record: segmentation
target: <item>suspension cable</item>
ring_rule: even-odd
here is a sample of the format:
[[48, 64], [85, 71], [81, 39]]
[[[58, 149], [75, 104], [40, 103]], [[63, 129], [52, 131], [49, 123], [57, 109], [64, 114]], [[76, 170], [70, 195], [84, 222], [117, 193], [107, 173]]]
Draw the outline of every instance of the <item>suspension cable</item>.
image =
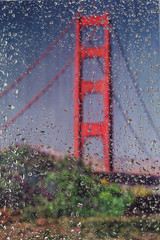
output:
[[142, 98], [141, 94], [135, 79], [133, 76], [132, 72], [124, 52], [124, 50], [120, 42], [120, 40], [117, 34], [115, 33], [114, 28], [112, 28], [115, 36], [116, 36], [116, 39], [123, 57], [128, 72], [135, 89], [139, 99], [140, 99], [140, 100], [145, 111], [145, 113], [146, 113], [152, 127], [153, 128], [156, 135], [159, 141], [160, 141], [160, 135], [159, 135], [157, 130], [156, 132], [156, 127], [150, 114], [143, 99]]
[[1, 132], [6, 129], [9, 125], [16, 121], [25, 111], [29, 108], [44, 94], [52, 85], [60, 76], [61, 75], [63, 74], [68, 67], [73, 61], [74, 59], [74, 55], [73, 55], [60, 71], [56, 74], [54, 78], [41, 90], [29, 103], [22, 109], [10, 120], [1, 127], [3, 128], [0, 128], [0, 132]]
[[67, 26], [59, 35], [52, 43], [44, 52], [43, 54], [38, 57], [34, 63], [29, 66], [23, 74], [22, 74], [12, 83], [4, 90], [0, 93], [0, 98], [4, 96], [6, 94], [18, 83], [28, 74], [29, 74], [30, 71], [35, 68], [38, 63], [48, 54], [51, 50], [60, 40], [64, 35], [70, 28], [74, 22], [74, 18]]
[[126, 123], [129, 127], [132, 133], [136, 138], [136, 140], [139, 145], [142, 149], [145, 154], [146, 154], [148, 158], [151, 158], [151, 154], [148, 152], [144, 146], [144, 145], [140, 139], [139, 139], [137, 134], [133, 127], [129, 124], [128, 125], [128, 120], [120, 103], [120, 102], [115, 94], [114, 93], [114, 98], [117, 104], [118, 104], [118, 108], [119, 108], [122, 115]]

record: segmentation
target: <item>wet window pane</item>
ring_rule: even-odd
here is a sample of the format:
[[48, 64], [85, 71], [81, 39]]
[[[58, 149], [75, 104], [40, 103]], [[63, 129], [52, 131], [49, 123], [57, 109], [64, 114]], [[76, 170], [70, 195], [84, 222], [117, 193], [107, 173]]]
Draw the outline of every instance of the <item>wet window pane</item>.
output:
[[20, 0], [14, 1], [2, 0], [0, 4], [0, 227], [0, 239], [132, 239], [159, 239], [160, 233], [159, 225], [160, 201], [159, 181], [160, 173], [160, 100], [159, 96], [160, 84], [160, 43], [159, 22], [160, 2], [156, 0], [150, 1], [119, 1], [91, 1], [87, 0], [79, 1], [70, 0], [54, 1], [44, 1]]

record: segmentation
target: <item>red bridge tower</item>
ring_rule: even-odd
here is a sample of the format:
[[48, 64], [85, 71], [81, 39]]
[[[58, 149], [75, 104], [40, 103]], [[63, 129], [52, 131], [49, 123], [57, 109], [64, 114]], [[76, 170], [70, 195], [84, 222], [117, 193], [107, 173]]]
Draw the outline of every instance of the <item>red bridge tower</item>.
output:
[[[74, 153], [76, 158], [82, 157], [85, 140], [88, 137], [94, 137], [96, 136], [101, 137], [103, 143], [104, 151], [104, 161], [105, 171], [109, 173], [112, 169], [111, 160], [112, 155], [111, 146], [112, 129], [111, 110], [111, 93], [110, 66], [110, 47], [109, 26], [109, 22], [107, 18], [107, 14], [101, 16], [92, 16], [88, 17], [84, 16], [76, 18], [76, 42], [75, 65], [75, 69], [74, 92]], [[103, 107], [104, 117], [103, 121], [95, 123], [88, 123], [83, 121], [83, 107], [84, 95], [92, 93], [98, 93], [102, 94], [103, 98]], [[103, 58], [104, 60], [104, 71], [103, 78], [95, 82], [88, 81], [83, 78], [82, 70], [83, 66], [83, 60], [87, 58], [94, 58], [92, 57]], [[86, 47], [82, 42], [82, 28], [87, 26], [102, 26], [104, 29], [104, 45], [97, 47]]]

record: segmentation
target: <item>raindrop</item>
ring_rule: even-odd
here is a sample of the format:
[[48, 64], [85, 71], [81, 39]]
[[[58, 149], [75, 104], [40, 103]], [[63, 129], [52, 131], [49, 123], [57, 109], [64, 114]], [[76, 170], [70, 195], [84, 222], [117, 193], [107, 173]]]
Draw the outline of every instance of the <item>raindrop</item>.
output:
[[77, 225], [78, 227], [82, 227], [80, 226], [82, 225], [80, 221]]
[[11, 105], [8, 105], [9, 109], [13, 110], [14, 108], [15, 110], [15, 106]]
[[83, 206], [83, 204], [82, 203], [79, 203], [78, 202], [77, 207], [82, 208]]
[[132, 119], [128, 119], [128, 124], [131, 125], [132, 123]]

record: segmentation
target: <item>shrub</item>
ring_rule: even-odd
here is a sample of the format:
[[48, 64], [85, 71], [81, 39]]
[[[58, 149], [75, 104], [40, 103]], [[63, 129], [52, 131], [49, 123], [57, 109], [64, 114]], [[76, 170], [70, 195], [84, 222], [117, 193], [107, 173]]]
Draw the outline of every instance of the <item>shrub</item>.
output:
[[133, 197], [129, 191], [123, 192], [119, 186], [114, 184], [109, 185], [109, 186], [101, 184], [100, 180], [96, 175], [92, 173], [90, 169], [85, 167], [83, 161], [68, 157], [61, 161], [57, 161], [53, 158], [39, 153], [28, 147], [24, 146], [22, 147], [12, 147], [0, 155], [1, 163], [1, 170], [0, 189], [1, 193], [0, 202], [0, 206], [17, 207], [23, 209], [24, 213], [28, 218], [32, 217], [47, 217], [56, 218], [62, 216], [83, 216], [83, 217], [99, 215], [113, 215], [117, 216], [123, 214], [129, 204], [133, 201]]
[[11, 147], [5, 151], [0, 153], [0, 162], [1, 160], [0, 171], [1, 175], [0, 182], [0, 206], [13, 207], [17, 207], [22, 208], [28, 205], [36, 205], [35, 200], [36, 200], [35, 196], [39, 194], [41, 191], [40, 187], [40, 183], [44, 177], [47, 171], [54, 168], [53, 159], [52, 161], [47, 157], [40, 154], [27, 146], [21, 147]]
[[107, 186], [101, 184], [99, 178], [92, 173], [90, 169], [86, 169], [81, 161], [73, 160], [75, 159], [66, 158], [56, 167], [56, 171], [47, 173], [46, 178], [44, 180], [44, 186], [49, 190], [52, 197], [50, 200], [43, 198], [40, 199], [41, 203], [43, 207], [43, 214], [47, 217], [74, 216], [83, 216], [83, 217], [99, 215], [111, 215], [118, 216], [122, 215], [127, 208], [129, 204], [133, 202], [133, 197], [130, 191], [123, 192], [118, 185], [114, 184]]

